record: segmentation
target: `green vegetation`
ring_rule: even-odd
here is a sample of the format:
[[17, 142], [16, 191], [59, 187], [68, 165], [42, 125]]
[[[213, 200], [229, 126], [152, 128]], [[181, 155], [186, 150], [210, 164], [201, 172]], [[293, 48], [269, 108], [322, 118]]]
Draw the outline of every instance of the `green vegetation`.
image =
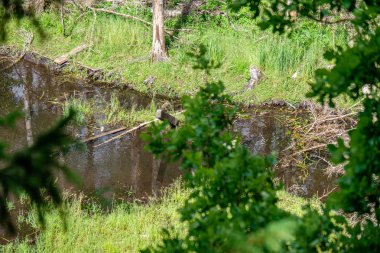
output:
[[[174, 38], [168, 37], [170, 61], [152, 64], [150, 60], [151, 42], [151, 29], [140, 23], [110, 14], [98, 13], [94, 16], [91, 10], [82, 15], [75, 7], [68, 5], [70, 12], [66, 17], [67, 36], [63, 35], [60, 17], [56, 11], [44, 12], [38, 19], [46, 37], [36, 37], [30, 49], [52, 58], [57, 57], [84, 43], [91, 44], [90, 49], [75, 56], [73, 60], [92, 67], [104, 69], [110, 82], [119, 79], [130, 84], [138, 91], [175, 96], [190, 95], [195, 93], [206, 77], [192, 68], [193, 60], [187, 53], [197, 51], [199, 43], [207, 47], [207, 57], [214, 62], [223, 64], [219, 69], [214, 69], [209, 81], [224, 80], [227, 92], [234, 94], [234, 100], [246, 103], [261, 102], [271, 99], [284, 99], [292, 103], [302, 101], [309, 90], [308, 82], [312, 79], [314, 71], [319, 67], [326, 67], [329, 63], [322, 57], [324, 50], [347, 44], [347, 31], [342, 25], [335, 28], [318, 25], [302, 19], [297, 25], [297, 29], [289, 38], [260, 31], [256, 26], [256, 22], [248, 18], [237, 19], [235, 24], [245, 31], [239, 32], [233, 31], [226, 17], [216, 16], [199, 17], [195, 14], [189, 16], [183, 27], [192, 31], [182, 31]], [[10, 23], [9, 35], [6, 44], [21, 46], [22, 41], [17, 32], [22, 27], [37, 34], [37, 30], [28, 19], [24, 19], [16, 28], [16, 20]], [[255, 90], [245, 92], [245, 83], [249, 80], [249, 66], [256, 66], [262, 70], [264, 77]], [[131, 14], [149, 20], [151, 14], [149, 10], [126, 5], [117, 9], [118, 12]], [[166, 26], [171, 29], [177, 24], [178, 18], [166, 20]], [[152, 86], [144, 85], [144, 80], [151, 76], [157, 77]], [[293, 80], [292, 75], [298, 71], [297, 79]]]
[[142, 108], [132, 105], [130, 109], [122, 105], [116, 93], [112, 93], [109, 103], [98, 103], [94, 99], [74, 98], [70, 98], [65, 101], [62, 106], [63, 108], [63, 114], [66, 115], [69, 113], [70, 109], [74, 109], [77, 113], [74, 122], [80, 125], [85, 124], [94, 124], [98, 126], [105, 126], [122, 125], [130, 128], [138, 123], [149, 121], [154, 119], [157, 107], [153, 99], [147, 108]]
[[[180, 221], [177, 209], [183, 206], [190, 193], [178, 180], [163, 193], [163, 197], [152, 197], [146, 204], [134, 203], [113, 203], [111, 211], [106, 211], [94, 201], [88, 201], [85, 196], [65, 194], [66, 202], [65, 211], [67, 216], [66, 229], [63, 224], [59, 212], [52, 212], [46, 215], [46, 229], [41, 231], [34, 212], [32, 212], [18, 219], [30, 225], [39, 233], [34, 243], [30, 244], [28, 240], [33, 240], [34, 234], [28, 238], [20, 239], [14, 242], [0, 247], [0, 251], [5, 252], [108, 252], [138, 252], [146, 247], [160, 244], [163, 238], [162, 228], [168, 229], [182, 239], [186, 234], [186, 224]], [[302, 215], [302, 205], [309, 203], [316, 208], [322, 204], [316, 199], [309, 201], [289, 194], [284, 191], [278, 192], [279, 199], [278, 206], [297, 215]]]
[[[123, 61], [119, 72], [123, 80], [131, 79], [137, 90], [173, 95], [192, 94], [183, 98], [184, 120], [179, 128], [169, 128], [168, 122], [152, 125], [150, 133], [145, 135], [149, 150], [171, 162], [178, 162], [185, 173], [184, 182], [189, 194], [182, 200], [183, 206], [179, 210], [182, 223], [177, 227], [164, 226], [161, 234], [153, 229], [147, 228], [152, 234], [154, 244], [138, 244], [147, 252], [374, 252], [380, 251], [380, 180], [380, 168], [378, 158], [380, 154], [380, 97], [379, 93], [380, 37], [379, 19], [380, 9], [378, 1], [333, 0], [321, 1], [297, 0], [286, 2], [275, 0], [271, 5], [267, 1], [249, 0], [232, 2], [231, 9], [250, 13], [253, 19], [260, 17], [259, 21], [240, 20], [242, 27], [258, 24], [262, 29], [283, 33], [289, 29], [294, 32], [287, 38], [255, 31], [246, 45], [242, 34], [229, 31], [225, 34], [220, 29], [226, 27], [227, 21], [222, 18], [208, 17], [206, 29], [201, 28], [195, 33], [180, 36], [170, 43], [171, 62], [156, 64], [130, 59], [132, 68]], [[257, 64], [266, 74], [260, 87], [270, 84], [265, 90], [272, 99], [283, 93], [279, 87], [290, 74], [302, 65], [301, 79], [295, 79], [291, 86], [297, 95], [287, 92], [285, 99], [295, 102], [304, 97], [297, 93], [306, 91], [305, 81], [309, 78], [307, 71], [333, 62], [333, 67], [318, 70], [308, 95], [332, 106], [336, 106], [335, 99], [343, 95], [361, 104], [363, 108], [358, 117], [357, 127], [349, 132], [349, 144], [339, 139], [337, 146], [329, 145], [333, 162], [344, 164], [345, 173], [339, 181], [340, 190], [328, 197], [327, 204], [316, 208], [305, 205], [304, 209], [293, 208], [293, 212], [280, 208], [293, 201], [288, 199], [281, 205], [278, 185], [274, 184], [272, 177], [273, 156], [254, 156], [229, 132], [236, 110], [219, 79], [227, 83], [227, 92], [240, 92], [243, 70], [251, 64]], [[61, 203], [59, 193], [53, 184], [50, 167], [57, 167], [50, 155], [56, 143], [50, 143], [47, 148], [38, 145], [27, 151], [20, 163], [5, 169], [11, 175], [16, 170], [16, 176], [7, 178], [8, 174], [0, 174], [0, 184], [5, 190], [5, 197], [11, 192], [26, 191], [39, 207], [44, 206], [40, 187], [45, 188], [57, 204]], [[77, 42], [90, 42], [93, 48], [76, 60], [90, 63], [95, 59], [99, 60], [99, 66], [113, 71], [117, 70], [116, 66], [109, 66], [110, 62], [118, 62], [117, 54], [107, 55], [107, 46], [113, 37], [107, 37], [108, 31], [114, 30], [99, 22], [110, 17], [93, 13], [93, 23], [89, 17], [86, 22], [91, 28], [89, 33], [82, 30]], [[306, 31], [314, 31], [311, 25], [299, 18], [295, 19], [291, 12], [317, 22], [330, 24], [347, 23], [353, 28], [353, 45], [346, 47], [347, 35], [343, 27], [335, 26], [332, 46], [320, 36], [312, 37], [311, 43], [296, 44], [302, 25], [306, 25]], [[257, 87], [253, 91], [235, 96], [236, 101], [247, 101], [262, 101], [266, 94]], [[56, 32], [49, 31], [48, 22], [57, 30], [58, 25], [48, 19], [43, 20], [43, 14], [40, 21], [51, 39], [64, 44]], [[42, 247], [65, 238], [66, 234], [42, 232], [37, 240], [44, 240], [44, 235], [50, 235]], [[114, 241], [98, 247], [93, 250], [117, 251], [121, 248]], [[35, 161], [47, 163], [33, 168], [37, 173], [39, 167], [45, 170], [28, 177], [28, 165], [36, 165]], [[158, 78], [154, 86], [143, 86], [142, 81], [148, 75], [153, 75]], [[246, 60], [230, 55], [254, 51], [260, 49], [252, 60], [246, 53]], [[205, 70], [205, 74], [190, 70], [191, 56], [196, 56], [197, 68]], [[246, 46], [258, 35], [269, 36], [265, 44], [256, 39], [255, 47]], [[140, 206], [126, 208], [122, 204], [121, 215], [132, 215]], [[350, 224], [345, 215], [356, 214], [359, 222]], [[76, 208], [85, 221], [90, 220], [82, 211], [79, 200]], [[92, 213], [91, 221], [104, 225], [104, 216], [100, 220]], [[106, 239], [116, 232], [101, 227], [100, 231], [105, 231]], [[177, 49], [183, 45], [195, 53], [189, 54]], [[33, 246], [22, 243], [5, 247], [20, 246], [30, 250]], [[78, 247], [76, 239], [85, 237], [75, 234], [67, 240], [73, 240]], [[116, 223], [112, 215], [120, 209], [115, 208], [107, 218]], [[2, 198], [0, 211], [8, 215]], [[116, 39], [123, 33], [119, 30], [111, 35]], [[308, 58], [306, 52], [312, 48], [316, 51]], [[329, 33], [329, 28], [322, 26], [321, 33]], [[46, 173], [48, 178], [47, 184], [40, 177]], [[73, 232], [85, 230], [86, 226], [77, 229], [74, 225]], [[134, 44], [130, 43], [127, 48], [133, 53]], [[17, 179], [21, 180], [21, 190], [17, 188]], [[317, 57], [324, 51], [324, 61]], [[140, 220], [139, 226], [151, 224]], [[197, 44], [206, 45], [197, 51]], [[33, 46], [42, 48], [41, 41]], [[65, 145], [64, 136], [57, 134]], [[230, 43], [236, 40], [240, 41], [238, 45]], [[204, 79], [206, 86], [199, 86]], [[148, 205], [141, 210], [150, 210]]]
[[[235, 111], [229, 107], [230, 101], [228, 96], [223, 95], [223, 84], [209, 81], [194, 97], [184, 99], [185, 117], [184, 125], [178, 130], [167, 130], [167, 122], [151, 127], [152, 134], [145, 137], [151, 152], [165, 157], [170, 161], [181, 161], [181, 166], [187, 174], [186, 183], [195, 190], [180, 211], [182, 219], [189, 223], [189, 234], [183, 239], [168, 235], [162, 244], [143, 252], [350, 252], [379, 251], [380, 247], [379, 237], [380, 233], [378, 222], [380, 220], [379, 163], [377, 158], [380, 154], [379, 95], [380, 31], [378, 20], [380, 13], [378, 2], [368, 1], [358, 3], [354, 1], [293, 1], [289, 3], [277, 1], [272, 5], [253, 0], [235, 3], [234, 10], [248, 5], [254, 17], [264, 16], [258, 24], [264, 29], [270, 28], [280, 33], [295, 26], [295, 20], [286, 12], [295, 11], [301, 15], [317, 21], [330, 23], [350, 21], [356, 30], [354, 46], [350, 47], [338, 47], [323, 54], [326, 60], [334, 60], [335, 66], [316, 71], [316, 78], [309, 96], [318, 98], [321, 103], [328, 101], [331, 107], [335, 105], [333, 99], [343, 94], [362, 103], [363, 111], [359, 114], [357, 127], [349, 132], [350, 141], [348, 146], [342, 139], [338, 139], [338, 145], [329, 145], [335, 163], [345, 163], [345, 173], [339, 181], [341, 189], [327, 198], [328, 204], [319, 211], [307, 207], [303, 217], [296, 217], [279, 209], [270, 171], [271, 162], [270, 157], [258, 157], [250, 154], [226, 132], [230, 124]], [[198, 54], [196, 68], [205, 69], [208, 74], [210, 62]], [[359, 222], [350, 225], [344, 216], [354, 212], [359, 215]], [[343, 15], [349, 15], [350, 19], [342, 19], [336, 12]]]

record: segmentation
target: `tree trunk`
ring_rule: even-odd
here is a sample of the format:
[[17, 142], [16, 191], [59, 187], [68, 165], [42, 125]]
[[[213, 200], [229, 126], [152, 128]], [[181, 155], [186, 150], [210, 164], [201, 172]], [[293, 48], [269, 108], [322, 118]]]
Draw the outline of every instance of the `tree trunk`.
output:
[[168, 56], [165, 44], [164, 23], [164, 0], [153, 0], [153, 33], [152, 54], [152, 60], [155, 61], [162, 61], [167, 60]]

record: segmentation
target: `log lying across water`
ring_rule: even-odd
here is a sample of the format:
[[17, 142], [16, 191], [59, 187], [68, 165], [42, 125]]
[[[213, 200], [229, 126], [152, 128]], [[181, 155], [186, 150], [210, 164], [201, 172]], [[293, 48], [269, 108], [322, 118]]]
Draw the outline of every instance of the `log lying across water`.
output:
[[[160, 109], [156, 111], [156, 119], [145, 122], [138, 125], [128, 130], [127, 129], [126, 127], [123, 127], [106, 132], [86, 139], [82, 141], [84, 143], [96, 140], [102, 137], [103, 137], [117, 133], [121, 132], [123, 132], [99, 144], [94, 146], [94, 147], [98, 147], [113, 141], [122, 137], [128, 134], [145, 127], [156, 121], [161, 120], [161, 121], [166, 120], [168, 120], [170, 124], [173, 128], [178, 126], [180, 122], [178, 119], [168, 113], [164, 110]], [[180, 114], [184, 112], [185, 111], [180, 111], [178, 112], [174, 114]]]
[[126, 127], [120, 127], [120, 128], [108, 131], [98, 135], [87, 138], [82, 141], [83, 142], [85, 143], [88, 142], [98, 139], [102, 137], [103, 137], [113, 134], [123, 131], [127, 129]]

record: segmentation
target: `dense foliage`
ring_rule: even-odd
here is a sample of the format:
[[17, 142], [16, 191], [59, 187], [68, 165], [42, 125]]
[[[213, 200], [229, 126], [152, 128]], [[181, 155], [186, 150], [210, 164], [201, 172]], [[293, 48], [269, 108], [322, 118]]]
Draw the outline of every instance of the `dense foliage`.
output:
[[379, 240], [380, 230], [377, 223], [380, 217], [380, 184], [379, 180], [380, 172], [380, 166], [378, 158], [380, 157], [380, 100], [379, 88], [380, 82], [380, 29], [379, 25], [380, 7], [378, 1], [307, 1], [300, 0], [288, 2], [274, 1], [271, 5], [260, 10], [251, 3], [259, 1], [246, 1], [242, 4], [250, 4], [252, 10], [256, 13], [262, 11], [265, 18], [261, 23], [262, 28], [272, 27], [274, 31], [283, 32], [286, 28], [290, 27], [296, 22], [291, 16], [287, 15], [287, 11], [296, 11], [300, 16], [312, 19], [325, 24], [331, 24], [349, 21], [354, 30], [353, 46], [326, 52], [325, 59], [332, 61], [335, 65], [331, 70], [323, 69], [317, 71], [315, 83], [311, 86], [312, 90], [309, 95], [316, 97], [323, 103], [327, 100], [332, 107], [333, 99], [340, 95], [346, 95], [355, 100], [362, 101], [363, 110], [359, 115], [357, 127], [349, 133], [350, 141], [347, 145], [340, 139], [338, 145], [330, 147], [335, 163], [345, 163], [345, 174], [339, 181], [341, 190], [328, 199], [328, 208], [334, 210], [342, 210], [350, 213], [355, 212], [359, 214], [359, 220], [365, 220], [364, 224], [358, 223], [349, 230], [350, 236], [345, 243], [348, 251], [356, 251], [365, 250], [374, 252], [380, 250], [380, 244]]
[[[152, 127], [150, 133], [145, 135], [145, 139], [149, 142], [149, 150], [158, 155], [162, 154], [171, 161], [180, 161], [182, 169], [186, 171], [186, 183], [194, 189], [181, 211], [182, 219], [189, 223], [189, 233], [184, 241], [167, 239], [160, 250], [167, 252], [185, 251], [196, 252], [233, 252], [237, 249], [244, 251], [252, 246], [260, 248], [273, 247], [278, 247], [282, 240], [266, 242], [270, 239], [266, 234], [279, 233], [278, 228], [293, 229], [294, 225], [290, 220], [281, 220], [288, 216], [275, 205], [277, 201], [275, 187], [272, 181], [272, 174], [270, 169], [274, 161], [272, 156], [264, 157], [254, 156], [245, 148], [228, 131], [236, 110], [229, 105], [229, 99], [226, 95], [222, 95], [223, 87], [222, 83], [209, 83], [192, 98], [186, 97], [182, 100], [185, 111], [184, 125], [177, 130], [167, 130], [168, 123], [159, 124]], [[266, 226], [271, 223], [276, 225], [276, 231]], [[254, 233], [260, 233], [259, 239], [252, 239]], [[239, 243], [251, 241], [248, 246]]]
[[[56, 177], [58, 172], [62, 172], [65, 177], [74, 181], [75, 178], [71, 171], [63, 164], [59, 160], [59, 154], [67, 150], [69, 144], [73, 142], [72, 138], [65, 132], [65, 127], [75, 114], [71, 111], [69, 116], [61, 120], [52, 128], [47, 132], [36, 139], [32, 146], [10, 153], [7, 151], [7, 144], [0, 142], [0, 215], [0, 224], [4, 226], [11, 232], [15, 231], [8, 207], [7, 202], [11, 196], [19, 196], [26, 193], [32, 205], [36, 207], [40, 221], [43, 222], [44, 218], [43, 214], [47, 207], [52, 204], [57, 207], [61, 204], [62, 200], [60, 192], [55, 182]], [[19, 113], [13, 113], [4, 118], [0, 119], [0, 127], [14, 127], [15, 121], [20, 117]]]
[[[273, 251], [308, 252], [376, 252], [380, 250], [380, 230], [377, 223], [380, 217], [380, 187], [379, 183], [380, 131], [379, 119], [380, 115], [379, 86], [380, 42], [378, 22], [380, 8], [377, 1], [275, 1], [271, 3], [258, 1], [235, 1], [231, 5], [236, 11], [247, 5], [256, 17], [261, 17], [259, 24], [263, 29], [272, 28], [273, 31], [283, 33], [295, 23], [294, 16], [288, 14], [292, 11], [303, 17], [327, 24], [350, 22], [355, 30], [354, 46], [326, 52], [325, 57], [336, 65], [331, 69], [321, 69], [316, 72], [316, 80], [309, 95], [319, 98], [322, 103], [326, 101], [334, 107], [333, 99], [340, 95], [347, 95], [352, 99], [362, 101], [363, 111], [359, 114], [357, 127], [349, 133], [351, 142], [345, 144], [342, 139], [338, 141], [338, 145], [330, 147], [334, 163], [345, 163], [345, 175], [339, 180], [340, 190], [329, 198], [326, 206], [321, 213], [310, 209], [302, 219], [296, 219], [278, 211], [275, 206], [274, 187], [270, 182], [269, 165], [264, 158], [252, 157], [239, 144], [231, 145], [231, 138], [226, 137], [227, 124], [215, 124], [226, 117], [222, 114], [213, 114], [213, 103], [223, 104], [227, 99], [220, 95], [221, 89], [210, 83], [190, 102], [185, 101], [184, 106], [187, 111], [183, 128], [166, 132], [164, 124], [152, 128], [154, 135], [148, 139], [150, 150], [157, 154], [164, 153], [175, 160], [180, 160], [184, 168], [193, 170], [187, 175], [195, 191], [184, 208], [180, 210], [183, 220], [189, 222], [189, 234], [184, 241], [168, 238], [158, 250], [162, 252], [187, 251], [194, 252], [269, 252]], [[203, 132], [203, 123], [221, 134], [218, 135], [195, 135]], [[349, 225], [343, 216], [351, 213], [357, 213], [357, 222]], [[212, 149], [218, 150], [218, 154], [226, 155], [209, 157], [214, 154]], [[223, 141], [229, 149], [227, 153], [223, 149]], [[343, 210], [345, 215], [336, 215], [338, 210]], [[281, 240], [286, 240], [286, 244], [279, 244]], [[176, 136], [181, 134], [181, 142]], [[219, 145], [209, 145], [211, 141]], [[269, 239], [272, 244], [265, 244]]]

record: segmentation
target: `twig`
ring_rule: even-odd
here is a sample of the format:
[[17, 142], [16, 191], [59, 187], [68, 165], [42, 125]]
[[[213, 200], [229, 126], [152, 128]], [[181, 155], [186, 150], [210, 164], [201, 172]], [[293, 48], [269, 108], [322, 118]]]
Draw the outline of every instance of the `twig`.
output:
[[[120, 16], [128, 19], [132, 19], [136, 21], [138, 21], [146, 25], [151, 28], [152, 28], [153, 24], [140, 18], [127, 14], [121, 13], [106, 9], [102, 8], [100, 8], [86, 7], [88, 8], [94, 12], [101, 12], [111, 14], [118, 16]], [[170, 29], [164, 29], [164, 32], [170, 36], [176, 38], [173, 34], [168, 31]]]
[[353, 21], [354, 19], [351, 18], [341, 19], [335, 21], [331, 21], [323, 20], [316, 18], [311, 15], [306, 15], [306, 17], [313, 20], [314, 21], [321, 23], [330, 25], [342, 23], [349, 22]]
[[0, 238], [8, 242], [8, 243], [12, 242], [4, 237], [2, 237]]
[[333, 188], [329, 191], [324, 190], [324, 191], [320, 197], [317, 198], [320, 200], [321, 200], [329, 195], [338, 188], [336, 187]]
[[351, 113], [345, 114], [340, 116], [334, 117], [330, 117], [330, 118], [328, 117], [324, 119], [317, 121], [313, 122], [313, 123], [306, 126], [306, 127], [312, 125], [316, 124], [314, 123], [319, 123], [319, 124], [327, 121], [331, 121], [339, 119], [345, 118], [349, 116], [357, 114], [357, 112], [353, 112]]
[[298, 154], [304, 153], [304, 152], [316, 149], [323, 147], [325, 147], [330, 144], [323, 143], [323, 144], [318, 145], [308, 148], [301, 150], [292, 154], [291, 156], [294, 156]]
[[119, 16], [126, 18], [135, 20], [140, 22], [150, 27], [152, 26], [152, 23], [149, 22], [137, 17], [127, 14], [121, 13], [106, 9], [102, 8], [100, 8], [86, 7], [93, 11], [98, 12], [108, 13], [111, 14]]
[[88, 47], [88, 45], [84, 44], [75, 48], [68, 53], [61, 56], [55, 59], [54, 60], [55, 63], [59, 65], [62, 65], [68, 61], [70, 57], [71, 57], [87, 49]]
[[290, 103], [286, 101], [285, 102], [286, 104], [293, 109], [296, 109], [296, 107]]

